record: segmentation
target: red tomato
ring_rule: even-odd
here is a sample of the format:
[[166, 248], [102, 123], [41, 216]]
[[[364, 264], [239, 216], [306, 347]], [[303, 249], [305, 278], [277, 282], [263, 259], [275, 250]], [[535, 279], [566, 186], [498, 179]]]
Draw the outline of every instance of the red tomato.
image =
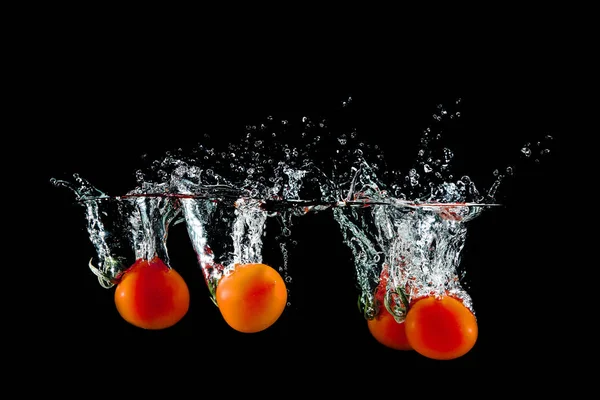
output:
[[283, 312], [287, 302], [287, 289], [284, 281], [279, 273], [268, 265], [257, 263], [237, 265], [232, 273], [223, 277], [218, 284], [216, 292], [216, 301], [223, 318], [235, 330], [246, 333], [252, 333], [261, 331], [269, 327], [277, 321]]
[[475, 344], [478, 334], [478, 326], [474, 314], [459, 300], [450, 296], [444, 296], [440, 298], [430, 296], [415, 301], [410, 307], [405, 320], [406, 337], [412, 348], [420, 354], [429, 358], [441, 360], [448, 360], [457, 358], [462, 356], [471, 350]]
[[374, 297], [376, 305], [379, 309], [379, 313], [372, 319], [367, 320], [368, 327], [370, 332], [375, 339], [382, 344], [393, 349], [400, 350], [412, 350], [406, 338], [405, 331], [405, 327], [404, 323], [397, 323], [393, 316], [389, 312], [385, 306], [385, 299], [389, 277], [389, 265], [384, 264], [381, 271], [377, 288], [375, 290]]
[[138, 327], [146, 329], [161, 329], [169, 327], [177, 323], [187, 313], [190, 300], [188, 286], [180, 275], [175, 270], [170, 268], [159, 258], [155, 258], [149, 261], [145, 259], [139, 259], [129, 268], [125, 271], [116, 288], [115, 295], [115, 304], [120, 315], [128, 322]]
[[405, 329], [405, 322], [397, 323], [393, 316], [388, 311], [385, 307], [382, 306], [378, 315], [374, 318], [370, 320], [367, 320], [369, 330], [373, 337], [380, 343], [390, 348], [398, 350], [413, 350], [407, 339]]

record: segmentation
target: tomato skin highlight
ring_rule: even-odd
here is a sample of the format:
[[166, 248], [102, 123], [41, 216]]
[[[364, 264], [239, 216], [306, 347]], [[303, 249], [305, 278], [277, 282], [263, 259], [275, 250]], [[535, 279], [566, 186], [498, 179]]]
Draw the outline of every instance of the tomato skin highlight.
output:
[[190, 299], [188, 286], [179, 273], [173, 269], [169, 268], [162, 260], [157, 257], [151, 260], [139, 259], [129, 268], [125, 271], [116, 288], [115, 295], [115, 302], [117, 310], [123, 319], [135, 326], [145, 329], [157, 330], [167, 328], [179, 322], [188, 311]]
[[412, 350], [412, 347], [407, 340], [404, 322], [398, 323], [385, 307], [382, 306], [377, 316], [370, 320], [367, 320], [368, 328], [371, 334], [378, 342], [387, 347], [397, 350], [401, 350], [405, 351]]
[[284, 311], [287, 301], [287, 290], [284, 280], [276, 270], [265, 264], [255, 263], [237, 265], [232, 273], [223, 277], [218, 284], [216, 292], [216, 300], [220, 311], [227, 324], [237, 331], [245, 333], [255, 333], [266, 329], [275, 323]]
[[459, 300], [449, 295], [438, 298], [431, 296], [416, 300], [410, 307], [405, 320], [406, 328], [406, 334], [408, 341], [414, 350], [426, 357], [439, 360], [451, 360], [462, 356], [471, 350], [475, 344], [478, 336], [478, 326], [474, 314]]

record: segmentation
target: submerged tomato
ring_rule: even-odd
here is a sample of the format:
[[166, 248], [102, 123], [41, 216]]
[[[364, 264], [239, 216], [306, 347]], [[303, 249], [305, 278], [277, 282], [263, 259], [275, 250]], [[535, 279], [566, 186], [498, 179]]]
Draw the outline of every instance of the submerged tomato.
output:
[[379, 314], [374, 318], [368, 321], [368, 328], [373, 337], [380, 343], [390, 348], [398, 350], [412, 350], [412, 347], [407, 340], [404, 322], [398, 323], [385, 307], [381, 307]]
[[478, 326], [474, 314], [459, 300], [450, 296], [438, 298], [433, 296], [420, 299], [414, 302], [409, 309], [405, 321], [406, 336], [412, 348], [420, 354], [429, 358], [441, 360], [448, 360], [457, 358], [462, 356], [471, 350], [475, 344], [478, 334]]
[[372, 319], [367, 320], [368, 328], [372, 336], [380, 343], [390, 348], [398, 350], [411, 350], [412, 348], [408, 342], [406, 336], [404, 322], [398, 323], [385, 307], [385, 299], [388, 281], [390, 276], [389, 265], [384, 264], [379, 278], [379, 282], [374, 294], [374, 298], [379, 310], [378, 314]]
[[285, 283], [280, 274], [270, 266], [259, 263], [236, 265], [234, 272], [225, 276], [219, 281], [216, 292], [216, 300], [220, 311], [227, 324], [237, 331], [248, 333], [259, 332], [269, 327], [277, 321], [283, 312], [287, 302], [287, 291]]
[[169, 327], [177, 323], [188, 311], [190, 298], [187, 285], [179, 273], [168, 267], [160, 258], [155, 258], [149, 261], [144, 259], [137, 260], [130, 268], [126, 270], [116, 288], [115, 295], [115, 304], [120, 315], [128, 322], [138, 327], [146, 329], [161, 329]]

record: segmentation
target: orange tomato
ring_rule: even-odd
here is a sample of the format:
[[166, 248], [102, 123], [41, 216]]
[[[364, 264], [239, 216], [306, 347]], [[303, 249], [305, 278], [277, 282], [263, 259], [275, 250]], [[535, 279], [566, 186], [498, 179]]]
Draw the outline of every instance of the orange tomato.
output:
[[420, 299], [413, 303], [408, 312], [405, 321], [406, 336], [413, 349], [420, 354], [432, 359], [443, 360], [455, 359], [462, 356], [471, 350], [475, 344], [478, 334], [478, 326], [474, 314], [459, 300], [450, 296], [444, 296], [440, 298], [432, 296]]
[[216, 292], [216, 302], [223, 317], [229, 326], [238, 331], [246, 333], [252, 333], [261, 331], [269, 327], [277, 321], [283, 312], [287, 302], [287, 289], [284, 281], [279, 273], [270, 266], [259, 263], [237, 265], [232, 273], [223, 277], [218, 284]]
[[413, 350], [407, 339], [405, 329], [405, 322], [397, 323], [393, 316], [389, 312], [386, 308], [382, 306], [377, 316], [371, 320], [367, 320], [368, 324], [368, 328], [373, 337], [380, 343], [390, 348], [397, 350]]
[[135, 326], [146, 329], [164, 329], [176, 324], [188, 312], [190, 299], [188, 287], [179, 273], [168, 267], [160, 258], [155, 258], [149, 261], [145, 259], [139, 259], [129, 268], [125, 271], [116, 288], [115, 295], [115, 304], [120, 315], [128, 322]]

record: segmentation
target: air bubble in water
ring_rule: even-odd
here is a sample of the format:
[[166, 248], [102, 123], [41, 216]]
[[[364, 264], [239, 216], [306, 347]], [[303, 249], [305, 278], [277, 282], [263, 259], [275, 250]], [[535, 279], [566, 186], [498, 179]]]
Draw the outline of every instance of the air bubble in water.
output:
[[446, 148], [444, 148], [443, 151], [445, 162], [448, 163], [451, 161], [454, 155], [454, 154], [450, 149]]

